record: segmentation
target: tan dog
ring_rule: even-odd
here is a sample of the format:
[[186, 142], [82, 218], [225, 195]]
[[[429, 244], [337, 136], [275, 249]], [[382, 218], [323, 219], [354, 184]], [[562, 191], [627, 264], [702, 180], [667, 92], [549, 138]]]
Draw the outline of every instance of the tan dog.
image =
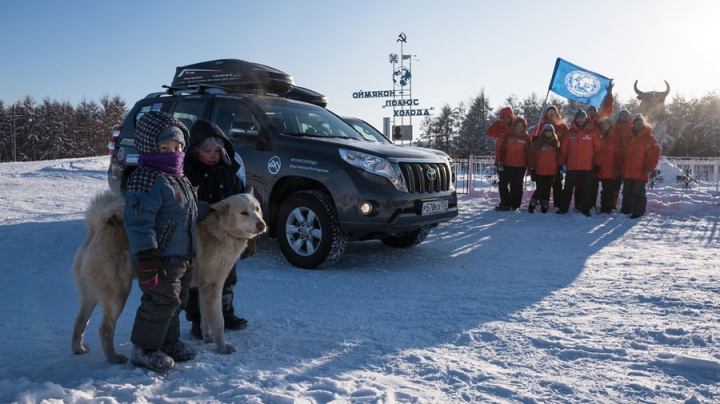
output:
[[[129, 243], [123, 225], [124, 198], [107, 191], [94, 196], [86, 212], [87, 238], [77, 251], [72, 267], [72, 271], [80, 301], [80, 308], [75, 321], [72, 340], [72, 351], [77, 354], [88, 353], [88, 348], [83, 343], [84, 334], [91, 315], [98, 303], [102, 306], [103, 316], [99, 330], [102, 347], [108, 362], [125, 363], [128, 359], [114, 350], [114, 334], [118, 318], [122, 312], [132, 287], [132, 281], [136, 276], [134, 264], [129, 256]], [[222, 286], [230, 270], [245, 249], [249, 248], [248, 255], [255, 254], [255, 244], [253, 238], [266, 230], [260, 206], [249, 188], [248, 193], [235, 195], [210, 206], [212, 211], [206, 218], [197, 223], [195, 247], [197, 256], [193, 261], [193, 273], [192, 286], [198, 286], [204, 341], [215, 343], [218, 352], [226, 354], [234, 352], [235, 348], [225, 343], [221, 301]]]

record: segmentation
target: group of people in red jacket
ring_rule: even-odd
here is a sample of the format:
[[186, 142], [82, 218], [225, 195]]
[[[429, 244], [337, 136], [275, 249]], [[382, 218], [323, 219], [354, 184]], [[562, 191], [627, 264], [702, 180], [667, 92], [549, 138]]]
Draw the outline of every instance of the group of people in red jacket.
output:
[[547, 108], [540, 122], [531, 135], [527, 132], [527, 121], [521, 117], [515, 117], [513, 110], [508, 107], [500, 109], [499, 118], [488, 130], [487, 134], [496, 140], [495, 164], [499, 175], [500, 204], [495, 209], [501, 211], [519, 210], [522, 201], [524, 177], [528, 171], [536, 186], [528, 206], [528, 212], [533, 213], [538, 206], [543, 214], [549, 210], [551, 193], [558, 214], [567, 214], [573, 199], [575, 208], [587, 216], [591, 216], [591, 208], [596, 208], [598, 190], [600, 189], [600, 213], [611, 213], [617, 206], [621, 187], [623, 196], [620, 213], [629, 215], [633, 219], [643, 216], [647, 209], [646, 184], [652, 171], [656, 168], [660, 155], [660, 148], [650, 126], [639, 113], [631, 120], [629, 111], [624, 109], [619, 112], [617, 120], [613, 123], [610, 119], [614, 99], [609, 93], [600, 110], [593, 106], [577, 111], [569, 126], [564, 122], [557, 107], [552, 105]]

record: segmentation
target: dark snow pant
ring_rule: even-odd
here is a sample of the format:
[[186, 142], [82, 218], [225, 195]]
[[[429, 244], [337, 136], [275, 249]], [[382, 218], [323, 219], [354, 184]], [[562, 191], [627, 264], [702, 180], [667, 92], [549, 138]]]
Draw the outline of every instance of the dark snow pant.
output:
[[548, 175], [536, 175], [536, 189], [533, 194], [532, 199], [536, 201], [536, 204], [539, 203], [544, 211], [548, 211], [547, 210], [549, 206], [549, 201], [552, 187], [556, 176]]
[[600, 213], [611, 213], [616, 207], [615, 202], [617, 197], [614, 195], [615, 189], [615, 183], [616, 179], [601, 179], [602, 188], [600, 200]]
[[590, 215], [590, 194], [592, 182], [592, 170], [574, 170], [567, 172], [565, 180], [565, 186], [563, 190], [563, 194], [562, 203], [560, 207], [560, 212], [567, 213], [569, 209], [573, 196], [574, 189], [577, 183], [580, 185], [581, 193], [579, 206], [582, 213], [586, 215]]
[[622, 193], [623, 197], [621, 213], [626, 214], [632, 213], [633, 215], [642, 216], [646, 211], [647, 198], [646, 197], [646, 182], [634, 179], [623, 179], [623, 189]]
[[499, 184], [500, 206], [506, 206], [517, 210], [520, 206], [522, 201], [523, 187], [523, 181], [525, 174], [526, 167], [510, 167], [506, 166], [502, 172], [500, 172]]
[[[590, 186], [589, 193], [585, 193], [589, 199], [591, 209], [596, 207], [598, 189], [599, 191], [599, 180], [593, 176]], [[582, 184], [577, 181], [575, 185], [574, 198], [574, 206], [576, 210], [581, 210], [581, 202], [583, 195], [584, 191], [582, 188]]]
[[[234, 313], [233, 301], [234, 297], [233, 289], [237, 282], [237, 278], [236, 265], [233, 265], [223, 285], [222, 294], [222, 307], [223, 317], [226, 318], [232, 317]], [[190, 288], [188, 302], [185, 308], [187, 320], [193, 322], [201, 322], [201, 313], [199, 303], [199, 294], [197, 288]]]
[[582, 184], [576, 181], [574, 189], [573, 198], [574, 206], [576, 210], [580, 210], [581, 192]]
[[188, 301], [188, 293], [192, 275], [191, 259], [179, 256], [172, 256], [168, 257], [158, 257], [159, 264], [166, 272], [165, 276], [158, 275], [158, 282], [156, 286], [150, 288], [139, 285], [142, 292], [141, 303], [137, 310], [130, 341], [135, 345], [145, 349], [159, 349], [165, 344], [177, 341], [180, 335], [180, 326], [179, 315]]
[[554, 179], [552, 186], [553, 202], [554, 207], [560, 208], [562, 200], [563, 182], [564, 175], [558, 169], [558, 172]]

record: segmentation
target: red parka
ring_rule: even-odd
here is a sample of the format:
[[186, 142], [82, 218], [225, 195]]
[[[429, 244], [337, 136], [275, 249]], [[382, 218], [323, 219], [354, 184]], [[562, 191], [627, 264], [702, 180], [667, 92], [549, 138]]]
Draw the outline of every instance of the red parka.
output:
[[623, 165], [623, 160], [625, 157], [628, 145], [633, 138], [634, 137], [631, 131], [632, 129], [632, 121], [628, 121], [628, 122], [624, 124], [618, 120], [617, 120], [613, 128], [617, 137], [620, 139], [620, 147], [618, 159], [619, 159], [618, 164], [621, 168]]
[[599, 164], [601, 147], [601, 142], [595, 127], [588, 121], [583, 129], [577, 127], [573, 120], [571, 129], [563, 139], [560, 152], [558, 156], [558, 166], [567, 165], [567, 171], [586, 170], [592, 170], [596, 164]]
[[513, 131], [513, 124], [516, 118], [513, 111], [510, 107], [505, 107], [500, 110], [499, 114], [500, 116], [507, 115], [511, 116], [512, 122], [509, 126], [504, 120], [500, 119], [496, 121], [488, 128], [487, 133], [488, 136], [496, 140], [495, 157], [494, 164], [498, 165], [497, 164], [499, 160], [499, 152], [503, 137], [507, 134], [511, 134]]
[[620, 174], [621, 141], [620, 137], [615, 133], [615, 130], [612, 126], [607, 133], [603, 133], [598, 129], [601, 136], [601, 146], [600, 159], [598, 163], [601, 167], [600, 172], [594, 176], [599, 179], [615, 179]]
[[559, 142], [556, 136], [548, 138], [544, 135], [540, 135], [533, 140], [529, 152], [528, 168], [535, 171], [536, 175], [549, 176], [556, 176], [558, 169], [557, 161], [560, 148], [559, 146]]
[[648, 182], [650, 173], [656, 168], [659, 161], [660, 153], [660, 148], [658, 143], [652, 132], [652, 127], [646, 124], [632, 139], [629, 143], [625, 151], [624, 162], [622, 169], [622, 177], [628, 179], [634, 179]]
[[527, 132], [523, 132], [519, 134], [513, 133], [504, 135], [500, 150], [499, 161], [502, 162], [505, 166], [512, 167], [527, 167], [530, 144], [530, 138]]
[[609, 118], [612, 114], [613, 107], [614, 103], [614, 97], [612, 93], [608, 93], [605, 99], [601, 108], [595, 116], [591, 118], [589, 116], [588, 118], [597, 129], [598, 127], [599, 121], [604, 118]]

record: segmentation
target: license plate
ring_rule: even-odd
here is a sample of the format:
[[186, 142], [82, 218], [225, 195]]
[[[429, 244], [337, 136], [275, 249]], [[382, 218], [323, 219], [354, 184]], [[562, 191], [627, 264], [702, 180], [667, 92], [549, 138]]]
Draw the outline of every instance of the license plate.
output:
[[422, 215], [429, 215], [445, 213], [448, 211], [448, 200], [442, 200], [440, 201], [424, 202], [422, 206]]

